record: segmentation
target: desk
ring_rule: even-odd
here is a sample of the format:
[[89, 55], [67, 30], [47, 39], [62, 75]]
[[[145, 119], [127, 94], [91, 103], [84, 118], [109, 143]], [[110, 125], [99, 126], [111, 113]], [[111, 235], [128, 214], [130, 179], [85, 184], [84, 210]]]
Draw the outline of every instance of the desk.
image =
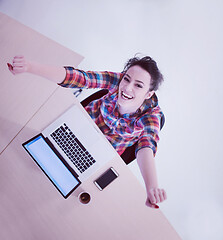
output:
[[[175, 231], [160, 210], [156, 210], [146, 207], [144, 202], [146, 198], [145, 191], [136, 178], [124, 163], [117, 153], [113, 160], [107, 163], [97, 172], [77, 189], [73, 193], [66, 201], [58, 192], [22, 147], [21, 144], [38, 133], [63, 112], [73, 104], [79, 104], [72, 94], [69, 89], [65, 89], [49, 84], [44, 99], [42, 99], [41, 90], [43, 85], [43, 81], [37, 81], [27, 74], [23, 79], [16, 79], [29, 94], [28, 102], [37, 102], [33, 111], [31, 104], [25, 111], [31, 111], [23, 114], [27, 116], [17, 124], [17, 116], [27, 103], [27, 101], [21, 101], [21, 91], [15, 92], [10, 96], [11, 102], [18, 100], [18, 105], [19, 111], [15, 111], [7, 104], [2, 107], [6, 114], [5, 122], [1, 126], [1, 132], [5, 132], [5, 128], [8, 124], [12, 127], [16, 125], [2, 150], [0, 158], [0, 239], [9, 240], [15, 239], [22, 240], [60, 240], [62, 239], [67, 240], [71, 239], [84, 240], [92, 239], [99, 240], [110, 239], [121, 240], [126, 239], [130, 240], [159, 239], [180, 239]], [[119, 177], [106, 188], [102, 192], [98, 190], [92, 181], [112, 165], [119, 173]], [[91, 200], [89, 204], [85, 205], [81, 204], [77, 197], [81, 191], [87, 191], [91, 196]], [[25, 27], [11, 20], [7, 20], [17, 27], [19, 26], [23, 29]], [[5, 77], [8, 78], [10, 73], [3, 71]], [[31, 95], [34, 86], [38, 89]], [[73, 56], [80, 60], [79, 55], [73, 54]], [[3, 83], [5, 78], [0, 78]], [[5, 90], [9, 89], [5, 84]], [[14, 117], [12, 122], [10, 116]], [[28, 32], [33, 32], [29, 28]], [[29, 81], [29, 85], [25, 84]]]

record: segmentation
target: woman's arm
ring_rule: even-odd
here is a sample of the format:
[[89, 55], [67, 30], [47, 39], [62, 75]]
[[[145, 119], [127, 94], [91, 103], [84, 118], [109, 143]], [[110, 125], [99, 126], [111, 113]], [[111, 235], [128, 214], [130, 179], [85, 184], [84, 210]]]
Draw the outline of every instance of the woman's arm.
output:
[[66, 71], [64, 67], [59, 67], [47, 65], [31, 61], [26, 60], [24, 56], [19, 55], [19, 56], [14, 56], [12, 64], [9, 64], [8, 62], [8, 67], [11, 72], [15, 75], [20, 73], [24, 73], [26, 72], [34, 74], [45, 78], [53, 82], [58, 83], [62, 82], [65, 78], [66, 74]]
[[17, 74], [27, 72], [46, 78], [58, 84], [63, 87], [76, 88], [103, 88], [107, 89], [112, 90], [118, 86], [120, 79], [123, 75], [122, 73], [103, 71], [99, 72], [95, 71], [84, 71], [76, 69], [72, 67], [59, 67], [48, 65], [26, 60], [24, 56], [15, 56], [12, 64], [8, 64], [8, 68], [13, 74]]
[[158, 188], [158, 184], [156, 172], [155, 163], [152, 149], [146, 147], [139, 150], [138, 150], [136, 158], [139, 167], [145, 183], [147, 194], [147, 196], [146, 205], [155, 208], [159, 208], [156, 204], [161, 202], [165, 200], [167, 198], [165, 190], [161, 189]]

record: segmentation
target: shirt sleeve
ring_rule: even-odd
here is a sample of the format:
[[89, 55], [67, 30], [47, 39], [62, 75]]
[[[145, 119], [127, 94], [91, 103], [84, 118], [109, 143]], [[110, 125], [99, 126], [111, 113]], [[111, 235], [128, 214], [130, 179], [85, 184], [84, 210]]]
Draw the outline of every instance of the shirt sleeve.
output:
[[148, 116], [143, 116], [143, 118], [141, 119], [139, 124], [142, 124], [143, 126], [143, 130], [139, 137], [136, 148], [135, 152], [137, 155], [138, 150], [147, 147], [151, 148], [155, 157], [157, 150], [157, 145], [159, 140], [160, 124], [160, 115], [146, 115]]
[[71, 67], [65, 67], [66, 71], [66, 76], [63, 82], [58, 84], [60, 85], [60, 86], [68, 88], [102, 88], [112, 90], [113, 88], [117, 88], [117, 86], [119, 82], [123, 75], [122, 73], [111, 72], [105, 71], [101, 72], [93, 71], [85, 71], [87, 72]]

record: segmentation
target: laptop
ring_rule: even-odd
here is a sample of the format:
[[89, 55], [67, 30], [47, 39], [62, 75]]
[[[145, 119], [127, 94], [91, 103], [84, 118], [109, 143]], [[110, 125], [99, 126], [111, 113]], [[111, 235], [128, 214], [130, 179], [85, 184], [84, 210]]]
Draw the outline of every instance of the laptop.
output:
[[100, 131], [97, 126], [87, 113], [83, 110], [81, 106], [75, 104], [66, 111], [48, 126], [41, 133], [25, 142], [23, 146], [59, 191], [66, 199], [80, 184], [80, 183], [85, 181], [110, 160], [114, 159], [116, 152], [112, 146]]

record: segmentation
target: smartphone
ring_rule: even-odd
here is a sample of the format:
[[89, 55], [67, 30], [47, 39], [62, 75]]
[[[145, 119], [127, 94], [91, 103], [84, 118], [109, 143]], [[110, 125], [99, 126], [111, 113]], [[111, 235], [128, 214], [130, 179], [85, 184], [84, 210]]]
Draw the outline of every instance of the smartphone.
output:
[[112, 167], [109, 169], [104, 173], [97, 179], [94, 182], [95, 184], [101, 191], [107, 186], [114, 180], [119, 176], [117, 172]]

